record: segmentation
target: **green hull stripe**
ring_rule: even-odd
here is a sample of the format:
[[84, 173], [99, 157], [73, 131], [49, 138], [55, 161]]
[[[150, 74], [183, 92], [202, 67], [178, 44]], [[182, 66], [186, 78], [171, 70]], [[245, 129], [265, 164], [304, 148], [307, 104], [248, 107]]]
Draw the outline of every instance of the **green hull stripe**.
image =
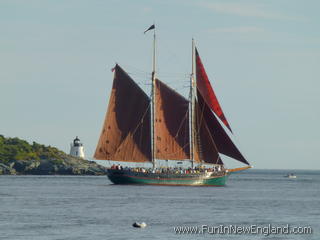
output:
[[224, 186], [226, 183], [228, 176], [228, 175], [223, 176], [219, 177], [203, 178], [162, 178], [156, 179], [158, 178], [141, 177], [125, 175], [120, 175], [108, 174], [109, 179], [115, 184], [138, 184], [147, 185], [177, 185], [204, 186]]

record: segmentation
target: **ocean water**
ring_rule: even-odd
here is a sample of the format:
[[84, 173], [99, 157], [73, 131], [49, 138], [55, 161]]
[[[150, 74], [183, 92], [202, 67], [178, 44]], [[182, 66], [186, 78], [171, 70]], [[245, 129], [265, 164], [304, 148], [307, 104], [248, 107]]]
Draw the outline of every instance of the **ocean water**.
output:
[[[219, 240], [232, 239], [248, 240], [253, 239], [287, 239], [320, 240], [320, 171], [250, 170], [230, 176], [227, 187], [203, 187], [129, 186], [112, 185], [106, 176], [0, 176], [0, 239], [34, 240], [69, 239], [88, 239], [92, 240], [105, 239], [117, 240], [124, 239], [215, 239]], [[312, 234], [270, 234], [214, 234], [206, 232], [195, 234], [175, 234], [174, 227], [201, 227], [237, 226], [244, 227], [253, 225], [265, 227], [270, 225], [275, 227], [290, 225], [290, 227], [312, 227]], [[132, 228], [134, 221], [145, 222], [149, 225], [143, 229]], [[297, 175], [297, 179], [290, 179], [282, 177], [289, 172], [293, 172]]]

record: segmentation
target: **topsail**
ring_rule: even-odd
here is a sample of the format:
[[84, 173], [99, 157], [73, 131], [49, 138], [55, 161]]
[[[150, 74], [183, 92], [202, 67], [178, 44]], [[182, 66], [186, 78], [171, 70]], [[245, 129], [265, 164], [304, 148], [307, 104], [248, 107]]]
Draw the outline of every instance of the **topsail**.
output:
[[220, 119], [228, 129], [232, 132], [231, 128], [224, 114], [217, 98], [213, 90], [203, 65], [201, 59], [197, 50], [196, 51], [196, 67], [197, 85], [197, 89], [199, 90], [205, 101], [210, 108]]

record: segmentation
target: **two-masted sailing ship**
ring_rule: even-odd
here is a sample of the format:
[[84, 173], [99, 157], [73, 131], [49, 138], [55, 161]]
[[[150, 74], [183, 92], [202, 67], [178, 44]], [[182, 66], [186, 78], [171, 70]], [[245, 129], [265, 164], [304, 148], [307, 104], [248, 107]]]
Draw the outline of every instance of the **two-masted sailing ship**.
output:
[[[153, 46], [153, 68], [151, 80], [152, 86], [150, 98], [118, 64], [113, 68], [114, 74], [113, 84], [108, 107], [100, 138], [94, 156], [98, 160], [105, 160], [136, 163], [150, 163], [150, 168], [136, 168], [114, 165], [107, 170], [108, 177], [115, 184], [139, 184], [162, 185], [224, 186], [228, 176], [231, 172], [245, 169], [251, 166], [240, 152], [226, 132], [232, 130], [215, 95], [193, 40], [192, 41], [192, 72], [190, 76], [190, 94], [188, 100], [157, 78], [155, 68], [155, 52], [156, 36], [154, 31]], [[221, 154], [228, 156], [249, 166], [235, 169], [225, 169]], [[159, 163], [164, 160], [179, 164], [183, 161], [190, 161], [189, 168], [175, 167], [164, 167]]]

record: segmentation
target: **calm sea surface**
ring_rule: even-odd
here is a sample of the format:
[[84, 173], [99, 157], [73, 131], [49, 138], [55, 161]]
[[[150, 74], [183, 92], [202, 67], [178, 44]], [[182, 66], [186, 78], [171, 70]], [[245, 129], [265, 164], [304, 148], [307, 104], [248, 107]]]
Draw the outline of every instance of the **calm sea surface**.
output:
[[[0, 239], [42, 240], [51, 239], [115, 239], [215, 239], [219, 240], [232, 239], [248, 240], [253, 239], [309, 239], [320, 240], [320, 171], [298, 171], [252, 170], [230, 176], [227, 187], [178, 187], [128, 186], [112, 185], [106, 176], [99, 177], [85, 176], [0, 176]], [[180, 235], [174, 232], [174, 227], [183, 226], [200, 227], [205, 224], [209, 227], [224, 225], [248, 226], [252, 225], [266, 226], [270, 224], [277, 226], [284, 226], [288, 224], [293, 227], [311, 226], [314, 234], [300, 235], [273, 234], [265, 237], [263, 234], [253, 235], [186, 234]], [[134, 221], [145, 222], [149, 225], [143, 229], [136, 229], [131, 226]], [[292, 171], [297, 175], [297, 179], [289, 179], [282, 176]]]

